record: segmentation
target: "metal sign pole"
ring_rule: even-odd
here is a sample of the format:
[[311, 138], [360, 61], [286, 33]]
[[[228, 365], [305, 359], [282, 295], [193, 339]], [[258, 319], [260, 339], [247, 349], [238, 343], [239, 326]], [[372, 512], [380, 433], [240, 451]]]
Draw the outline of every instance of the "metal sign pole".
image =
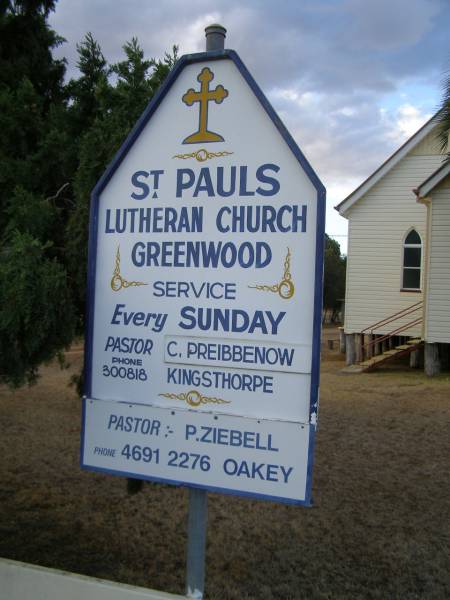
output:
[[187, 597], [197, 600], [203, 600], [205, 574], [205, 558], [206, 542], [207, 520], [207, 492], [199, 489], [189, 488], [189, 495], [188, 533], [187, 550], [186, 587]]
[[[189, 502], [188, 527], [186, 577], [186, 593], [188, 598], [192, 598], [196, 600], [202, 600], [204, 592], [205, 574], [206, 537], [207, 529], [207, 492], [203, 490], [194, 488], [189, 488]], [[223, 50], [225, 41], [226, 29], [222, 26], [218, 24], [214, 24], [205, 28], [206, 42], [206, 51]]]

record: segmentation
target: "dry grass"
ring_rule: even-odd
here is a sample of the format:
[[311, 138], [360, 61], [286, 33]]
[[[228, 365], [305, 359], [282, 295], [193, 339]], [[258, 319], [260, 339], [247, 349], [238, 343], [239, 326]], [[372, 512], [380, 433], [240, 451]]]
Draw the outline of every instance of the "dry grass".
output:
[[[341, 375], [342, 359], [337, 351], [325, 351], [322, 369], [320, 428], [317, 439], [314, 483], [316, 508], [308, 509], [210, 494], [206, 590], [208, 599], [225, 600], [317, 600], [333, 599], [445, 600], [450, 599], [450, 494], [449, 465], [450, 379], [448, 374], [434, 379], [397, 367], [365, 375]], [[81, 471], [78, 467], [80, 406], [73, 390], [67, 387], [68, 377], [80, 367], [81, 355], [71, 354], [72, 367], [67, 371], [47, 366], [38, 386], [13, 393], [0, 387], [0, 556], [178, 593], [183, 593], [187, 490], [147, 483], [139, 495], [127, 497], [124, 479]], [[337, 334], [327, 329], [326, 338]]]

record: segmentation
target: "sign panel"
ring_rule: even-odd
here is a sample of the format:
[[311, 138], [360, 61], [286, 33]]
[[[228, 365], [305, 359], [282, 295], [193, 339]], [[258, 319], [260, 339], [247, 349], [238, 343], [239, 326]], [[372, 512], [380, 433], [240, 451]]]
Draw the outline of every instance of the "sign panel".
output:
[[114, 473], [119, 472], [135, 477], [174, 483], [185, 483], [216, 491], [232, 491], [262, 496], [267, 499], [293, 501], [306, 496], [308, 462], [298, 460], [298, 456], [307, 456], [310, 442], [310, 427], [305, 424], [253, 419], [186, 410], [169, 410], [159, 407], [95, 400], [87, 400], [86, 405], [86, 420], [85, 437], [100, 445], [90, 444], [86, 446], [84, 458], [87, 465], [101, 465], [101, 470]]
[[[183, 56], [93, 192], [89, 268], [90, 305], [86, 360], [87, 376], [82, 463], [87, 468], [308, 504], [314, 427], [317, 417], [325, 190], [234, 51]], [[110, 415], [120, 415], [127, 424], [138, 418], [156, 421], [173, 432], [147, 439], [145, 433], [108, 426]], [[210, 468], [192, 467], [190, 457], [181, 468], [171, 453], [208, 457]], [[276, 440], [277, 451], [228, 441], [263, 439]], [[146, 448], [150, 460], [128, 458], [126, 448]], [[200, 442], [202, 427], [221, 433], [210, 442]], [[224, 465], [245, 464], [241, 475], [230, 475]], [[283, 481], [283, 469], [293, 468]]]

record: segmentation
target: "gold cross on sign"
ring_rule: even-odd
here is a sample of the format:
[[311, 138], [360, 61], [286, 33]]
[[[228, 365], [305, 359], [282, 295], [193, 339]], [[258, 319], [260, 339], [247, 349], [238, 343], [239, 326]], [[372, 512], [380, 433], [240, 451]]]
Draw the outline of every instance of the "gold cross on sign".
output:
[[198, 131], [190, 135], [184, 139], [183, 143], [188, 144], [210, 142], [220, 142], [225, 141], [223, 137], [216, 133], [207, 130], [208, 112], [208, 103], [213, 100], [218, 104], [222, 103], [224, 99], [228, 96], [228, 91], [221, 85], [216, 86], [215, 90], [209, 90], [209, 84], [214, 78], [214, 74], [208, 67], [204, 67], [196, 79], [201, 83], [200, 93], [191, 88], [183, 95], [182, 100], [187, 106], [192, 106], [195, 102], [200, 102], [199, 113], [199, 126]]

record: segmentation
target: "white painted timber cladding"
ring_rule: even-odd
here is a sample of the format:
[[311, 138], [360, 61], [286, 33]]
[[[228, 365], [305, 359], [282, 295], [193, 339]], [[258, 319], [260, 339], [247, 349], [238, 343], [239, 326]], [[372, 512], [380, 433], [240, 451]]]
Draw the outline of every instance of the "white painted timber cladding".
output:
[[[442, 155], [436, 154], [424, 155], [419, 151], [431, 148], [429, 140], [425, 140], [397, 164], [354, 205], [348, 210], [349, 226], [349, 237], [346, 300], [345, 333], [360, 332], [367, 327], [422, 300], [422, 292], [401, 292], [402, 275], [403, 243], [406, 233], [412, 228], [416, 228], [422, 239], [422, 279], [423, 275], [426, 226], [426, 207], [416, 202], [412, 190], [433, 173], [442, 164]], [[390, 333], [393, 329], [406, 324], [422, 314], [415, 313], [393, 323], [374, 329], [375, 333]], [[418, 326], [405, 331], [402, 335], [411, 336], [421, 336], [423, 327]]]
[[[435, 127], [431, 133], [430, 133], [420, 142], [411, 150], [409, 154], [414, 155], [426, 156], [427, 155], [437, 155], [441, 154], [440, 147], [440, 141], [438, 131]], [[422, 183], [421, 181], [419, 184], [416, 183], [416, 186]]]
[[430, 206], [431, 214], [431, 237], [429, 246], [430, 250], [428, 284], [426, 341], [433, 342], [450, 343], [450, 184], [449, 187], [434, 190], [431, 194], [432, 201]]

